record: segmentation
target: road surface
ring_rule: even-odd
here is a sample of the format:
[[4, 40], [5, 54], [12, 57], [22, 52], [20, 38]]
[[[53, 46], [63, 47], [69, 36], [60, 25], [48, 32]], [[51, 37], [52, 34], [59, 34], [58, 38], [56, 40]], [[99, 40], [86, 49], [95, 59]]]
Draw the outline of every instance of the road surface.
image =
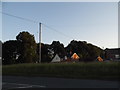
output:
[[111, 81], [95, 80], [91, 80], [77, 79], [73, 79], [57, 78], [41, 77], [30, 77], [14, 76], [3, 76], [2, 79], [2, 90], [10, 90], [8, 89], [13, 90], [22, 89], [22, 90], [26, 88], [26, 89], [29, 88], [28, 90], [34, 90], [31, 88], [119, 88], [120, 84], [120, 82], [116, 81]]

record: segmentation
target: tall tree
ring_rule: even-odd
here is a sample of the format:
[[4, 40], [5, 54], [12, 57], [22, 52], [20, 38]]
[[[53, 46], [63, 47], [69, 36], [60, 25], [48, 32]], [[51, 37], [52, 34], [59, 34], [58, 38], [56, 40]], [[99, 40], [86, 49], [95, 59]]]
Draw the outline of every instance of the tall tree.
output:
[[52, 58], [50, 54], [50, 50], [49, 52], [50, 45], [46, 44], [42, 44], [41, 50], [42, 54], [41, 53], [42, 58], [42, 62], [49, 62], [53, 59]]
[[19, 48], [19, 55], [20, 53], [19, 59], [20, 63], [28, 63], [35, 62], [37, 58], [37, 54], [36, 50], [37, 46], [34, 38], [34, 35], [32, 35], [28, 32], [22, 31], [24, 32], [20, 32], [16, 37], [17, 41], [20, 43]]
[[53, 41], [51, 45], [51, 48], [52, 50], [53, 48], [54, 54], [58, 54], [62, 59], [66, 54], [66, 52], [63, 44], [58, 41]]
[[[50, 45], [49, 44], [45, 44], [41, 43], [41, 62], [50, 62], [52, 58], [51, 56], [50, 58], [49, 51]], [[39, 56], [39, 48], [40, 46], [38, 42], [37, 47], [37, 55]], [[39, 57], [38, 58], [39, 61]]]
[[4, 42], [2, 46], [2, 57], [3, 55], [2, 60], [3, 60], [2, 63], [5, 64], [13, 64], [17, 63], [18, 57], [19, 56], [18, 51], [18, 45], [19, 45], [16, 40], [10, 40], [5, 42]]
[[66, 49], [68, 56], [70, 56], [74, 53], [77, 53], [79, 56], [81, 60], [80, 61], [84, 60], [85, 61], [92, 61], [96, 59], [98, 55], [99, 56], [102, 55], [103, 51], [103, 50], [96, 46], [91, 44], [89, 44], [85, 41], [78, 41], [72, 40], [68, 46], [67, 45]]

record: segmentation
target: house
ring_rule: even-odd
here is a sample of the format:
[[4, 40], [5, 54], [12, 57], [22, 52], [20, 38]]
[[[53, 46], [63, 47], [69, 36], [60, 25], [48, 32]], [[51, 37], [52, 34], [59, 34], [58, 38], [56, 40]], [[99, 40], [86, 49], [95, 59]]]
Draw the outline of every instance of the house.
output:
[[54, 58], [53, 58], [51, 62], [60, 62], [61, 60], [59, 56], [58, 55], [57, 53]]
[[75, 52], [71, 57], [72, 59], [77, 60], [79, 59], [79, 57]]
[[74, 62], [79, 62], [80, 57], [75, 53], [71, 56], [71, 61]]
[[99, 56], [98, 55], [97, 59], [99, 62], [103, 62], [103, 59]]
[[105, 49], [105, 59], [110, 60], [116, 61], [120, 61], [120, 48], [116, 48], [108, 49], [109, 48]]

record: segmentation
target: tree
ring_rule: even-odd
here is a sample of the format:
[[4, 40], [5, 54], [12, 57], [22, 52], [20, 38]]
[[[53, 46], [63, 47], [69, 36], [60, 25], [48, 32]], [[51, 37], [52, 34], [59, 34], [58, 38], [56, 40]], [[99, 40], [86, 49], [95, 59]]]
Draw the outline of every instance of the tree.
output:
[[50, 49], [50, 45], [46, 44], [42, 44], [41, 50], [42, 54], [41, 53], [42, 62], [51, 62], [52, 58], [50, 54], [49, 47]]
[[[65, 56], [66, 52], [64, 48], [64, 45], [62, 44], [58, 41], [53, 41], [51, 45], [47, 44], [43, 44], [42, 42], [41, 47], [41, 62], [51, 62], [55, 55], [57, 54], [62, 58]], [[39, 56], [39, 43], [37, 46], [37, 52]]]
[[[46, 62], [50, 62], [52, 59], [51, 54], [50, 56], [49, 51], [50, 45], [49, 44], [45, 44], [41, 43], [41, 62], [44, 62], [42, 63]], [[39, 48], [40, 46], [38, 42], [37, 47], [37, 55], [39, 56]], [[39, 57], [38, 58], [39, 61]]]
[[32, 35], [28, 32], [22, 31], [24, 32], [20, 32], [16, 37], [16, 38], [19, 43], [19, 51], [18, 51], [20, 55], [19, 58], [20, 63], [31, 63], [36, 61], [37, 57], [36, 55], [37, 55], [36, 49], [37, 47], [34, 37], [34, 35]]
[[96, 46], [91, 44], [89, 44], [85, 41], [78, 41], [72, 40], [69, 45], [65, 48], [68, 54], [68, 56], [70, 56], [74, 53], [77, 53], [79, 56], [81, 60], [80, 59], [80, 61], [84, 60], [82, 61], [92, 61], [96, 59], [98, 55], [99, 56], [102, 55], [103, 50]]
[[62, 59], [66, 54], [66, 52], [63, 44], [58, 41], [53, 41], [51, 45], [51, 48], [52, 50], [53, 48], [54, 54], [58, 54]]
[[3, 60], [2, 63], [5, 64], [13, 64], [17, 63], [18, 57], [19, 56], [18, 51], [18, 45], [19, 45], [17, 41], [15, 40], [11, 40], [4, 42], [2, 46], [2, 57], [3, 55], [2, 60]]

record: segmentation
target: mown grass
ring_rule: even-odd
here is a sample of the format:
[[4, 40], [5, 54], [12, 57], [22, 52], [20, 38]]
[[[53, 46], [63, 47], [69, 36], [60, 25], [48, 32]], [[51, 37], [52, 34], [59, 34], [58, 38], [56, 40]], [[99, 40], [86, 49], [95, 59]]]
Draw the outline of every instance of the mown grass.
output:
[[36, 64], [22, 64], [10, 65], [6, 65], [2, 67], [3, 75], [9, 75], [26, 76], [40, 76], [55, 77], [59, 77], [72, 78], [93, 79], [102, 79], [117, 80], [119, 79], [120, 71], [120, 63], [116, 62], [108, 62], [110, 63], [102, 62], [86, 63], [81, 62], [79, 63], [52, 63]]

